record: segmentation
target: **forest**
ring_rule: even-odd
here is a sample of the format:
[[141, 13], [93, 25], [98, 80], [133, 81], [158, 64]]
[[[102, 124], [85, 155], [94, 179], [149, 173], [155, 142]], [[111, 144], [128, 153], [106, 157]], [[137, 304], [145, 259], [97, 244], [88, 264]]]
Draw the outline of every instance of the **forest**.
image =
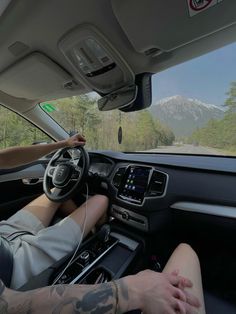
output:
[[219, 120], [210, 120], [205, 127], [199, 129], [194, 132], [189, 140], [190, 143], [197, 143], [203, 146], [213, 147], [228, 152], [236, 153], [236, 82], [232, 82], [229, 90], [227, 94], [228, 98], [226, 100], [225, 105], [227, 110], [223, 119]]
[[[94, 150], [101, 149], [99, 150], [134, 151], [144, 151], [157, 148], [161, 146], [168, 146], [173, 144], [175, 140], [173, 131], [151, 115], [150, 111], [144, 110], [139, 112], [125, 113], [118, 110], [104, 112], [100, 112], [97, 107], [97, 99], [88, 95], [82, 95], [49, 102], [39, 105], [53, 117], [68, 133], [77, 132], [84, 134], [87, 140], [86, 148]], [[210, 120], [205, 127], [195, 130], [188, 140], [188, 143], [211, 147], [227, 152], [236, 153], [236, 82], [232, 82], [225, 102], [226, 112], [223, 119], [219, 120]], [[16, 145], [29, 145], [43, 141], [48, 142], [52, 140], [37, 128], [15, 113], [0, 105], [0, 147], [3, 148]], [[123, 132], [123, 139], [121, 144], [118, 143], [118, 130], [121, 125]]]
[[[126, 113], [116, 110], [104, 112], [100, 112], [97, 108], [96, 100], [86, 95], [82, 96], [77, 96], [60, 100], [55, 103], [51, 101], [51, 104], [57, 109], [50, 113], [56, 121], [58, 121], [68, 132], [76, 130], [85, 135], [87, 140], [87, 147], [94, 150], [98, 149], [126, 151], [142, 151], [152, 149], [162, 145], [172, 145], [175, 139], [173, 132], [169, 128], [165, 126], [158, 120], [153, 118], [150, 112], [146, 110], [138, 112]], [[123, 132], [123, 137], [121, 145], [118, 142], [118, 130], [121, 125]]]
[[[85, 135], [87, 142], [86, 148], [94, 150], [98, 149], [127, 151], [140, 151], [152, 149], [162, 145], [172, 145], [175, 138], [173, 132], [159, 121], [153, 118], [149, 111], [145, 110], [140, 112], [124, 113], [118, 110], [106, 112], [100, 112], [97, 107], [97, 100], [93, 97], [86, 95], [81, 96], [75, 96], [55, 101], [47, 102], [41, 105], [68, 133], [75, 132], [79, 132]], [[0, 142], [1, 148], [17, 145], [30, 145], [34, 143], [50, 140], [44, 133], [15, 113], [1, 106], [0, 107]], [[121, 144], [118, 143], [118, 128], [121, 126], [123, 130], [123, 139]]]
[[32, 145], [31, 144], [44, 141], [47, 142], [51, 141], [51, 139], [37, 128], [33, 125], [17, 114], [2, 106], [0, 106], [0, 148], [4, 148], [14, 146]]

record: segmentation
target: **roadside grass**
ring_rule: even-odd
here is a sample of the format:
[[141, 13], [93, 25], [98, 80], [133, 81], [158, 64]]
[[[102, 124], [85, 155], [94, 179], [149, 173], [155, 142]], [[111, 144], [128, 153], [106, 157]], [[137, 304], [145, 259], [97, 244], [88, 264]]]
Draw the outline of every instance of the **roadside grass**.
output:
[[217, 148], [216, 150], [223, 155], [230, 156], [235, 156], [236, 158], [236, 148], [224, 149]]

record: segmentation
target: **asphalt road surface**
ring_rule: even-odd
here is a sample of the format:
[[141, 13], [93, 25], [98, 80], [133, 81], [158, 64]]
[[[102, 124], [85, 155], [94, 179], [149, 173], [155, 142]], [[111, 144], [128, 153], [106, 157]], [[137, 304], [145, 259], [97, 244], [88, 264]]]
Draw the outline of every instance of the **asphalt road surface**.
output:
[[185, 144], [183, 145], [163, 146], [156, 149], [148, 150], [148, 152], [153, 152], [168, 153], [193, 154], [197, 154], [216, 155], [221, 155], [223, 154], [215, 149], [207, 147], [190, 145]]

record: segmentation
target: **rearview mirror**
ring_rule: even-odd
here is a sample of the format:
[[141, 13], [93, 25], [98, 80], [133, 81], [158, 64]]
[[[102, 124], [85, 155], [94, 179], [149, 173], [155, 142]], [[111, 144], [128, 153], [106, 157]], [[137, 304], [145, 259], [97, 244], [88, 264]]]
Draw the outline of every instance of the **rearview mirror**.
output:
[[142, 110], [147, 108], [151, 106], [152, 100], [152, 74], [150, 73], [142, 73], [135, 76], [135, 83], [137, 87], [137, 95], [135, 101], [133, 102], [129, 105], [119, 109], [124, 112], [132, 112]]
[[135, 101], [135, 100], [137, 96], [137, 86], [135, 85], [131, 85], [133, 86], [129, 86], [122, 88], [103, 97], [98, 100], [98, 109], [101, 111], [107, 111], [115, 109], [119, 109], [129, 105], [130, 104]]

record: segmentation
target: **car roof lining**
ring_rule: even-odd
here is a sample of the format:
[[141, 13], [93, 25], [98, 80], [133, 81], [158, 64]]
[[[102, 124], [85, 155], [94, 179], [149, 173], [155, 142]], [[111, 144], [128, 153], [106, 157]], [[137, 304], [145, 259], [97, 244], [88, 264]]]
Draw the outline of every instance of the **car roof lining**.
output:
[[[75, 89], [75, 94], [83, 94], [88, 92], [92, 89], [88, 84], [80, 79], [76, 70], [68, 61], [59, 49], [59, 42], [63, 36], [81, 24], [88, 23], [97, 28], [124, 59], [134, 74], [146, 72], [155, 73], [228, 44], [236, 40], [236, 26], [231, 24], [229, 27], [216, 32], [212, 32], [206, 37], [199, 38], [193, 42], [188, 41], [183, 45], [177, 48], [178, 45], [173, 45], [174, 49], [166, 49], [162, 54], [154, 56], [143, 53], [143, 49], [134, 47], [134, 41], [129, 35], [117, 14], [114, 3], [123, 3], [124, 2], [113, 0], [102, 0], [98, 1], [90, 0], [85, 1], [79, 0], [70, 0], [70, 6], [66, 0], [43, 0], [39, 1], [23, 0], [13, 0], [5, 12], [0, 18], [0, 74], [26, 56], [36, 51], [39, 51], [57, 64], [79, 83], [77, 89]], [[208, 10], [196, 17], [191, 18], [200, 20], [208, 17], [208, 23], [211, 24], [212, 29], [218, 30], [219, 26], [215, 20], [219, 18], [221, 10], [227, 14], [231, 20], [236, 16], [236, 9], [229, 12], [228, 6], [235, 7], [235, 1], [230, 0], [226, 1], [224, 0], [219, 7]], [[159, 15], [167, 12], [167, 8], [170, 4], [170, 0], [148, 0], [148, 4], [152, 6], [154, 12], [159, 14], [151, 16], [155, 27], [155, 18]], [[145, 42], [147, 34], [144, 30], [146, 16], [143, 16], [144, 22], [135, 27], [140, 37], [141, 47]], [[135, 15], [134, 4], [138, 1], [130, 0], [126, 0], [127, 10], [127, 18], [131, 17]], [[170, 43], [174, 41], [176, 32], [185, 32], [184, 29], [178, 28], [181, 24], [172, 25], [174, 30]], [[48, 98], [59, 98], [67, 95], [55, 90]], [[157, 38], [164, 41], [166, 36], [165, 32], [160, 31]], [[186, 4], [186, 0], [181, 0], [180, 11]], [[175, 14], [188, 14], [185, 7], [184, 12], [177, 11]], [[147, 2], [140, 2], [137, 5], [147, 6]], [[21, 95], [15, 95], [19, 99]], [[173, 19], [169, 19], [170, 24]]]
[[228, 1], [222, 1], [206, 10], [191, 17], [188, 7], [189, 1], [183, 0], [179, 1], [167, 0], [163, 1], [149, 0], [144, 1], [128, 0], [124, 1], [116, 0], [112, 0], [112, 6], [116, 17], [125, 33], [132, 44], [135, 50], [141, 53], [155, 48], [161, 51], [166, 52], [173, 51], [178, 48], [221, 30], [226, 28], [236, 23], [236, 2]]
[[7, 9], [10, 4], [12, 0], [1, 0], [0, 5], [0, 17], [2, 16]]

